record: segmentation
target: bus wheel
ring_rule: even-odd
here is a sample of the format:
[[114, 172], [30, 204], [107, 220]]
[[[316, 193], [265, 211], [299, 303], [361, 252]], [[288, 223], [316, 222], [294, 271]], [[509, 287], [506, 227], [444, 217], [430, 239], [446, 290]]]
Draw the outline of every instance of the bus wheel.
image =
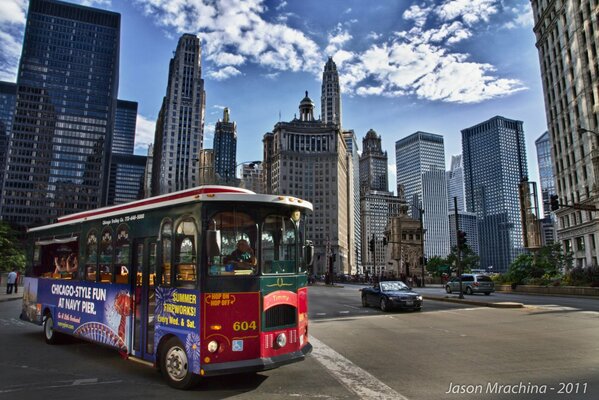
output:
[[44, 321], [43, 327], [44, 331], [44, 336], [46, 343], [51, 344], [56, 344], [57, 342], [58, 333], [54, 331], [54, 322], [51, 313], [47, 313], [45, 318]]
[[166, 379], [169, 385], [175, 388], [185, 390], [194, 386], [197, 382], [197, 376], [190, 371], [190, 367], [185, 350], [178, 339], [175, 337], [171, 337], [165, 344], [161, 353], [160, 367], [163, 375]]

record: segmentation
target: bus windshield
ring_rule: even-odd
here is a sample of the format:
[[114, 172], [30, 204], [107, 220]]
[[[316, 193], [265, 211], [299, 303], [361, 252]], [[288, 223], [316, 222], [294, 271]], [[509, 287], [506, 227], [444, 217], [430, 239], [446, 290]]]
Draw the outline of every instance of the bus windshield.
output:
[[242, 275], [254, 275], [260, 273], [267, 275], [296, 273], [298, 262], [299, 238], [297, 226], [289, 215], [282, 214], [269, 214], [263, 217], [255, 217], [241, 211], [222, 211], [211, 216], [207, 233], [208, 273], [211, 276]]

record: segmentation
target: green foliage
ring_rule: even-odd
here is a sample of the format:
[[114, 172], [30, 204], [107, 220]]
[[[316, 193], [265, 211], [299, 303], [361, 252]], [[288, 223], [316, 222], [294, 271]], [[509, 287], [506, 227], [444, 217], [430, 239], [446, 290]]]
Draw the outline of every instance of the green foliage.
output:
[[519, 255], [511, 264], [505, 279], [514, 284], [541, 284], [539, 285], [559, 284], [559, 280], [572, 268], [572, 253], [562, 251], [561, 244], [555, 243], [541, 248], [534, 253], [527, 253]]
[[426, 265], [427, 271], [434, 276], [440, 276], [444, 273], [449, 273], [450, 265], [445, 258], [434, 256], [429, 259]]
[[[480, 257], [474, 253], [474, 252], [466, 243], [461, 251], [460, 258], [460, 264], [462, 268], [462, 273], [470, 273], [472, 269], [478, 269], [480, 265]], [[447, 258], [447, 262], [451, 265], [455, 266], [457, 259], [457, 246], [453, 246], [450, 253]]]
[[0, 271], [11, 271], [15, 268], [20, 271], [24, 270], [25, 264], [25, 254], [17, 238], [17, 234], [6, 222], [0, 222]]

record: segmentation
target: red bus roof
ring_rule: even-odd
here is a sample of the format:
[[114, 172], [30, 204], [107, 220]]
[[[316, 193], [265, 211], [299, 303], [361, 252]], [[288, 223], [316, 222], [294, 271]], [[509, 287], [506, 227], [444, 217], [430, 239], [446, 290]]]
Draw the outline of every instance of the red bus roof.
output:
[[52, 224], [28, 229], [29, 232], [102, 218], [106, 218], [126, 213], [142, 212], [148, 210], [172, 205], [181, 204], [197, 201], [233, 201], [254, 202], [273, 203], [293, 205], [307, 209], [312, 210], [312, 203], [289, 196], [285, 196], [258, 194], [246, 189], [235, 187], [211, 185], [206, 185], [171, 193], [148, 198], [123, 204], [91, 210], [63, 216], [58, 218], [56, 223]]

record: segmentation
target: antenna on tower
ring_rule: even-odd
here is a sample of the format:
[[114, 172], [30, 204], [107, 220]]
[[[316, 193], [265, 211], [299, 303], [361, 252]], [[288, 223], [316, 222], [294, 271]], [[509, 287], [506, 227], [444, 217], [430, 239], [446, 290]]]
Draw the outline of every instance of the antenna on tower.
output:
[[279, 109], [279, 122], [281, 122], [281, 112]]

